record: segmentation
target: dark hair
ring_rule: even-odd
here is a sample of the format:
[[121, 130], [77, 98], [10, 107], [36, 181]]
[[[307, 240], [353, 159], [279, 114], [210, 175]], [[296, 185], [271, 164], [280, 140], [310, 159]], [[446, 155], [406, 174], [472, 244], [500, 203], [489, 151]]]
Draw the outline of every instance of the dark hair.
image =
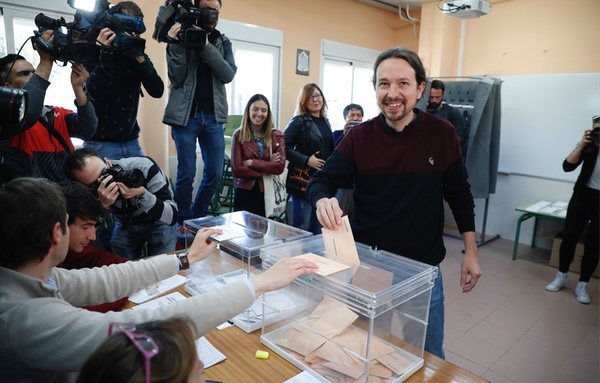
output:
[[297, 101], [297, 105], [295, 115], [306, 115], [310, 114], [307, 105], [315, 90], [319, 91], [322, 97], [323, 105], [320, 111], [320, 117], [325, 117], [327, 112], [327, 105], [325, 97], [321, 89], [317, 84], [313, 83], [307, 83], [300, 91]]
[[344, 120], [353, 108], [359, 111], [364, 117], [364, 112], [362, 107], [361, 105], [352, 103], [348, 105], [343, 109], [343, 114]]
[[66, 203], [62, 191], [58, 185], [44, 178], [18, 178], [4, 185], [0, 189], [0, 244], [0, 266], [11, 269], [16, 269], [32, 261], [41, 262], [47, 255], [52, 243], [52, 230], [58, 222], [62, 230], [66, 234]]
[[[152, 338], [159, 348], [158, 354], [151, 359], [151, 382], [158, 382], [185, 383], [194, 367], [197, 356], [194, 340], [196, 340], [195, 327], [189, 318], [176, 317], [166, 320], [149, 322], [135, 325], [135, 332], [145, 334]], [[136, 382], [145, 382], [144, 356], [124, 333], [118, 332], [108, 337], [85, 362], [78, 376], [77, 382], [88, 383], [113, 382], [131, 383]]]
[[431, 81], [431, 89], [438, 89], [442, 91], [443, 94], [445, 91], [445, 83], [440, 80], [435, 80]]
[[261, 129], [263, 131], [265, 144], [269, 147], [271, 146], [271, 133], [274, 128], [272, 117], [272, 113], [269, 101], [263, 94], [255, 94], [249, 99], [245, 108], [240, 129], [240, 133], [239, 138], [241, 143], [252, 140], [252, 123], [250, 117], [250, 108], [253, 103], [258, 101], [262, 101], [266, 103], [268, 111], [268, 113]]
[[89, 158], [100, 157], [94, 150], [83, 148], [79, 148], [68, 154], [63, 166], [65, 174], [69, 179], [75, 180], [74, 174], [76, 171], [80, 171], [86, 166], [85, 160]]
[[122, 12], [123, 13], [131, 16], [140, 17], [144, 17], [143, 13], [141, 9], [137, 4], [132, 1], [122, 1], [116, 4], [116, 5]]
[[16, 54], [12, 53], [0, 58], [0, 81], [2, 81], [0, 86], [4, 86], [4, 82], [8, 79], [9, 70], [15, 61], [20, 60], [27, 60], [23, 56]]
[[405, 60], [414, 69], [416, 77], [417, 85], [426, 82], [426, 75], [424, 67], [418, 55], [414, 52], [407, 48], [399, 47], [394, 47], [382, 52], [377, 58], [374, 64], [373, 75], [372, 81], [375, 88], [376, 82], [377, 70], [380, 64], [384, 61], [391, 58], [397, 58]]
[[97, 221], [105, 215], [105, 210], [98, 198], [92, 194], [89, 188], [78, 182], [72, 181], [64, 181], [60, 183], [66, 201], [67, 211], [69, 216], [68, 223], [70, 225], [74, 223], [77, 218]]

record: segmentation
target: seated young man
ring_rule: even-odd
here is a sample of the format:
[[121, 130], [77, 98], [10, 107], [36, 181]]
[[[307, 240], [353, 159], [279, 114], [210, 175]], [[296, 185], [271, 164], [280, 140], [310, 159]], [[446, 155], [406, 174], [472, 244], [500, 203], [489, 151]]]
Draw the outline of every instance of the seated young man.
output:
[[[98, 267], [129, 261], [125, 258], [92, 245], [96, 238], [96, 225], [105, 215], [106, 211], [96, 197], [82, 184], [72, 181], [65, 181], [60, 184], [65, 197], [68, 216], [68, 224], [70, 233], [69, 250], [65, 259], [58, 267], [66, 269], [77, 269]], [[84, 307], [89, 310], [100, 312], [119, 311], [127, 301], [127, 296], [112, 302]]]
[[64, 196], [59, 186], [43, 178], [18, 178], [0, 187], [0, 234], [0, 352], [0, 370], [3, 381], [17, 382], [46, 381], [65, 381], [69, 372], [78, 371], [89, 356], [107, 338], [110, 322], [128, 322], [134, 324], [186, 315], [191, 318], [199, 336], [250, 307], [258, 295], [287, 286], [297, 277], [317, 271], [317, 264], [296, 257], [279, 261], [264, 273], [231, 283], [218, 289], [152, 310], [127, 310], [119, 312], [99, 313], [72, 307], [89, 305], [115, 300], [170, 277], [194, 263], [203, 260], [216, 250], [216, 242], [207, 242], [210, 236], [223, 233], [216, 229], [201, 229], [186, 254], [165, 254], [140, 260], [91, 269], [67, 270], [56, 267], [64, 261], [69, 247], [70, 230], [67, 224], [68, 216]]

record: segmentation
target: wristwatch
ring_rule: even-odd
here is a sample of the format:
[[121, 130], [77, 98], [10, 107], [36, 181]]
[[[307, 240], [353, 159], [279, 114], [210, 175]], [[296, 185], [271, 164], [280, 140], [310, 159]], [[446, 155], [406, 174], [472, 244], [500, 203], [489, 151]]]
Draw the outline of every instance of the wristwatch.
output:
[[188, 253], [182, 253], [176, 255], [179, 261], [179, 270], [186, 270], [190, 268], [190, 265], [188, 257]]

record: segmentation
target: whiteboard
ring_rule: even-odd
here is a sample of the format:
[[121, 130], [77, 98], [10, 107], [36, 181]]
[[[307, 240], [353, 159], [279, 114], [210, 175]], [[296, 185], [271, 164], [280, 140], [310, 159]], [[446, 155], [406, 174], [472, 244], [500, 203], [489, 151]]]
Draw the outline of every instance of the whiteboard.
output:
[[502, 103], [499, 172], [509, 173], [567, 181], [575, 181], [581, 168], [569, 173], [562, 171], [562, 162], [582, 137], [584, 130], [592, 127], [592, 116], [600, 114], [600, 73], [579, 73], [575, 74], [507, 75], [494, 76], [502, 79]]

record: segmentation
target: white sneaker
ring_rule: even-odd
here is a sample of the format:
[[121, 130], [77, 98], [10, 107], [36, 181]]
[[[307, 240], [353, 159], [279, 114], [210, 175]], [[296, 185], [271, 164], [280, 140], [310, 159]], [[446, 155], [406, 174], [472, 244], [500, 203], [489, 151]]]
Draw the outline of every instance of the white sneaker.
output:
[[579, 281], [576, 287], [575, 292], [576, 297], [577, 301], [583, 304], [589, 304], [591, 303], [591, 299], [586, 289], [587, 287], [587, 282], [585, 282]]
[[559, 271], [555, 276], [553, 280], [545, 287], [545, 290], [552, 292], [556, 292], [560, 290], [566, 283], [568, 280], [567, 273], [563, 273]]

